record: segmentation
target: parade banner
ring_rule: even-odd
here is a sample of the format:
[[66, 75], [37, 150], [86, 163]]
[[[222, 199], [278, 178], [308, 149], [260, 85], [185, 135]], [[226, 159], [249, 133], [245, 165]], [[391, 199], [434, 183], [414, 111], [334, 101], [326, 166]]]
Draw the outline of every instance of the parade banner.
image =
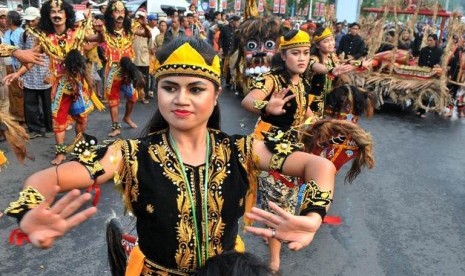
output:
[[228, 9], [227, 8], [227, 0], [222, 0], [222, 10]]
[[234, 6], [234, 10], [236, 11], [240, 11], [241, 9], [241, 2], [243, 1], [239, 0], [236, 0]]
[[258, 5], [258, 12], [264, 12], [264, 6], [263, 1], [265, 0], [259, 0]]
[[280, 1], [281, 0], [274, 0], [273, 9], [273, 13], [279, 13]]
[[331, 16], [335, 16], [335, 6], [336, 5], [332, 4], [330, 5], [329, 6], [329, 13]]
[[198, 0], [192, 0], [191, 3], [192, 4], [196, 5], [197, 7], [198, 3]]
[[210, 0], [209, 3], [209, 7], [212, 8], [216, 8], [217, 2], [216, 0]]
[[285, 14], [286, 12], [286, 6], [287, 2], [286, 4], [287, 1], [285, 0], [281, 0], [280, 2], [280, 6], [279, 13], [281, 14]]

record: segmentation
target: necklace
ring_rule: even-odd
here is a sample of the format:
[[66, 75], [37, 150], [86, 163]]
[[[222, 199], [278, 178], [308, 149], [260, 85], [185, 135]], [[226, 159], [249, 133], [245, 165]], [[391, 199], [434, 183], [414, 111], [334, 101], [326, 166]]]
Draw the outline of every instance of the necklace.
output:
[[[184, 180], [189, 197], [189, 199], [191, 206], [191, 210], [195, 229], [196, 247], [198, 258], [198, 267], [203, 266], [209, 255], [208, 250], [209, 244], [208, 221], [208, 193], [209, 166], [210, 146], [210, 136], [207, 130], [206, 139], [206, 150], [204, 180], [204, 198], [202, 207], [204, 212], [205, 230], [205, 256], [204, 260], [201, 253], [201, 248], [199, 236], [199, 230], [196, 212], [190, 183], [187, 177], [185, 168], [180, 154], [175, 141], [170, 132], [169, 139], [174, 151], [178, 162], [181, 168], [181, 172]], [[201, 200], [201, 193], [200, 198]]]

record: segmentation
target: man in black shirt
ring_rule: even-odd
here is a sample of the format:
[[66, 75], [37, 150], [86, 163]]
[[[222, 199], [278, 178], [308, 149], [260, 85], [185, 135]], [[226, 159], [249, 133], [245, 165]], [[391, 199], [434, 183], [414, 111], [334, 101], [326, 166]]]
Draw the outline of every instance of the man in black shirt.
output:
[[[424, 66], [432, 68], [439, 65], [441, 61], [442, 53], [443, 53], [442, 49], [438, 47], [438, 36], [435, 34], [429, 34], [427, 40], [427, 46], [421, 49], [419, 55], [418, 66]], [[425, 118], [426, 109], [419, 108], [417, 111], [417, 115], [421, 118]], [[428, 104], [428, 100], [423, 98], [423, 103], [424, 105]]]
[[220, 27], [219, 43], [220, 51], [223, 56], [223, 75], [226, 79], [226, 85], [230, 86], [231, 76], [229, 66], [229, 59], [235, 44], [235, 38], [236, 40], [235, 32], [240, 23], [240, 17], [234, 15], [229, 18], [229, 25], [224, 25]]
[[418, 65], [420, 66], [424, 66], [432, 68], [436, 65], [439, 65], [443, 53], [442, 49], [438, 47], [438, 36], [435, 34], [429, 34], [427, 40], [427, 46], [421, 49], [419, 55]]
[[343, 36], [340, 41], [339, 46], [336, 53], [342, 59], [359, 59], [366, 54], [366, 47], [364, 42], [360, 34], [360, 26], [357, 22], [350, 24], [349, 28], [349, 33]]

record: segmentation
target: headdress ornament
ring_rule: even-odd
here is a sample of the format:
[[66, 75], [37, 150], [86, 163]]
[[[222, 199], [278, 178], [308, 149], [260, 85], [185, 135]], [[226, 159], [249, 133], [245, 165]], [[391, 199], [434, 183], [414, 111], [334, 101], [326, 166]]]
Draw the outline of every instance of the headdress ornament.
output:
[[333, 36], [333, 35], [332, 31], [328, 28], [325, 28], [321, 35], [318, 36], [314, 35], [313, 38], [312, 42], [315, 43], [317, 43], [329, 37]]
[[286, 40], [284, 36], [281, 36], [280, 39], [279, 50], [284, 50], [292, 48], [301, 47], [311, 47], [310, 38], [307, 32], [301, 31], [299, 30], [291, 39], [287, 40]]
[[125, 8], [124, 4], [122, 3], [124, 2], [119, 1], [115, 1], [112, 7], [112, 9], [113, 11], [118, 10], [124, 10]]
[[63, 1], [61, 0], [50, 0], [50, 6], [53, 8], [60, 8], [62, 5]]
[[157, 80], [164, 76], [181, 76], [179, 75], [199, 77], [207, 79], [213, 82], [219, 86], [221, 86], [221, 69], [219, 57], [215, 55], [213, 59], [212, 65], [208, 65], [205, 60], [198, 51], [193, 48], [188, 42], [186, 42], [175, 50], [166, 60], [165, 62], [159, 65], [155, 74]]

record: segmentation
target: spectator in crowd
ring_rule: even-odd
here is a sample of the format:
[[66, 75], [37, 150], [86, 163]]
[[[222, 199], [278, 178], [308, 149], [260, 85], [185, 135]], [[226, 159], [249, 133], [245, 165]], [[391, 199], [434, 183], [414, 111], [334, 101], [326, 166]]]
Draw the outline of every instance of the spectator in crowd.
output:
[[359, 59], [366, 54], [366, 47], [364, 42], [360, 34], [360, 25], [356, 22], [349, 25], [349, 33], [342, 37], [338, 48], [336, 52], [340, 59], [344, 60], [345, 59]]
[[229, 59], [231, 54], [231, 50], [233, 49], [235, 44], [236, 36], [235, 32], [240, 23], [240, 17], [234, 15], [229, 18], [229, 24], [221, 26], [220, 29], [219, 40], [220, 52], [223, 56], [223, 76], [225, 79], [228, 86], [231, 84], [231, 74], [229, 68]]
[[186, 36], [185, 31], [181, 28], [180, 23], [180, 19], [178, 16], [171, 18], [171, 25], [167, 31], [164, 36], [164, 40], [163, 44], [166, 44], [170, 42], [175, 38], [179, 37], [183, 37]]
[[[140, 102], [144, 104], [148, 104], [149, 102], [145, 97], [148, 96], [149, 78], [149, 66], [150, 62], [149, 49], [149, 42], [150, 38], [142, 36], [136, 35], [133, 40], [134, 58], [133, 62], [137, 67], [144, 77], [145, 79], [145, 86], [143, 90], [137, 91], [139, 96], [138, 98]], [[135, 18], [137, 21], [141, 21], [145, 22], [147, 17], [144, 11], [140, 10], [136, 12]], [[144, 27], [141, 27], [142, 31]]]
[[412, 54], [414, 57], [418, 57], [419, 55], [422, 42], [426, 27], [427, 26], [420, 22], [419, 22], [414, 33], [414, 38], [411, 49], [412, 49]]
[[197, 7], [195, 3], [191, 3], [189, 7], [189, 12], [193, 14], [197, 14]]
[[22, 4], [18, 4], [17, 7], [16, 11], [21, 15], [23, 14], [23, 5]]
[[313, 35], [315, 32], [317, 28], [317, 25], [314, 23], [312, 22], [307, 25], [307, 30], [306, 30], [310, 37], [310, 38], [314, 36]]
[[186, 36], [189, 37], [193, 37], [193, 31], [191, 27], [190, 23], [187, 17], [185, 16], [181, 16], [179, 17], [181, 29], [183, 29]]
[[8, 29], [7, 21], [7, 17], [8, 9], [0, 9], [0, 32], [2, 32], [3, 36]]
[[166, 33], [168, 27], [166, 21], [162, 20], [159, 22], [158, 28], [160, 32], [155, 38], [154, 41], [154, 53], [156, 53], [157, 49], [161, 48], [164, 42], [165, 33]]
[[192, 13], [187, 13], [186, 17], [189, 24], [189, 27], [191, 31], [193, 37], [199, 38], [200, 36], [201, 28], [198, 24], [197, 25], [195, 21], [194, 14]]
[[335, 40], [335, 48], [337, 49], [342, 38], [345, 34], [343, 31], [343, 23], [341, 22], [337, 22], [335, 26], [335, 32], [334, 30]]
[[[7, 114], [9, 111], [9, 109], [8, 86], [1, 83], [0, 86], [0, 112]], [[7, 28], [7, 22], [6, 18], [8, 11], [7, 9], [0, 9], [0, 42], [4, 43], [3, 42], [4, 38], [4, 33], [6, 32]], [[0, 75], [1, 79], [7, 75], [6, 70], [6, 60], [4, 59], [11, 59], [8, 57], [6, 58], [0, 58]], [[6, 139], [2, 136], [1, 135], [0, 140], [4, 140]]]
[[[424, 66], [432, 68], [438, 66], [439, 66], [443, 52], [442, 48], [439, 48], [438, 41], [438, 36], [435, 34], [429, 34], [427, 40], [427, 46], [422, 48], [419, 53], [418, 66]], [[417, 115], [421, 118], [425, 118], [426, 110], [420, 107], [417, 111]], [[428, 99], [423, 99], [423, 104], [426, 105], [428, 104]]]
[[426, 66], [432, 68], [440, 64], [441, 58], [443, 53], [442, 49], [439, 48], [438, 41], [438, 36], [435, 34], [429, 34], [427, 40], [427, 46], [422, 48], [420, 51], [418, 63], [419, 66]]
[[[49, 60], [48, 56], [44, 56], [44, 66], [34, 66], [22, 76], [22, 82], [24, 93], [24, 106], [25, 120], [29, 133], [29, 138], [33, 139], [37, 137], [42, 137], [47, 136], [44, 134], [53, 132], [51, 106], [51, 85], [49, 79]], [[25, 11], [23, 18], [29, 28], [36, 28], [40, 19], [40, 11], [34, 7], [28, 7]], [[37, 45], [37, 39], [26, 30], [21, 38], [19, 46], [22, 50], [31, 49]], [[43, 125], [45, 131], [41, 129]]]
[[[167, 18], [168, 17], [166, 21], [168, 25], [168, 27], [172, 27], [171, 26], [173, 19], [178, 17], [179, 15], [178, 16], [178, 11], [175, 9], [171, 7], [166, 11]], [[178, 22], [179, 24], [179, 21]]]
[[388, 51], [392, 50], [394, 48], [395, 36], [395, 32], [394, 30], [390, 30], [385, 33], [385, 41], [382, 43], [377, 51], [377, 53], [381, 52]]
[[403, 29], [401, 32], [400, 36], [399, 34], [398, 45], [398, 49], [411, 51], [412, 46], [413, 42], [413, 37], [408, 29]]
[[[453, 81], [457, 83], [461, 82], [463, 78], [461, 75], [463, 75], [463, 71], [462, 67], [465, 62], [464, 47], [464, 38], [460, 35], [453, 35], [454, 44], [451, 48], [452, 55], [448, 63], [449, 68], [448, 74], [448, 78]], [[447, 117], [451, 117], [453, 113], [455, 103], [457, 102], [457, 112], [459, 117], [465, 116], [463, 104], [457, 101], [457, 93], [460, 88], [460, 85], [450, 83], [448, 86], [451, 97], [451, 102], [448, 107], [449, 111], [446, 115]]]
[[[20, 40], [23, 35], [24, 30], [25, 29], [21, 28], [22, 20], [20, 14], [16, 11], [9, 11], [7, 15], [7, 20], [8, 30], [5, 32], [3, 42], [5, 44], [15, 46], [19, 46]], [[9, 86], [9, 110], [12, 116], [19, 121], [24, 122], [24, 103], [23, 92], [18, 80], [14, 80]], [[16, 58], [7, 59], [9, 58], [5, 59], [6, 65], [7, 75], [16, 72], [20, 68], [21, 64]]]
[[158, 27], [158, 15], [154, 14], [150, 14], [147, 18], [148, 22], [148, 25], [151, 30], [152, 36], [149, 42], [149, 49], [150, 61], [149, 72], [148, 95], [146, 95], [150, 98], [153, 98], [153, 92], [155, 89], [155, 79], [153, 75], [154, 74], [155, 58], [155, 50], [156, 46], [155, 43], [155, 39], [160, 33], [160, 31]]

